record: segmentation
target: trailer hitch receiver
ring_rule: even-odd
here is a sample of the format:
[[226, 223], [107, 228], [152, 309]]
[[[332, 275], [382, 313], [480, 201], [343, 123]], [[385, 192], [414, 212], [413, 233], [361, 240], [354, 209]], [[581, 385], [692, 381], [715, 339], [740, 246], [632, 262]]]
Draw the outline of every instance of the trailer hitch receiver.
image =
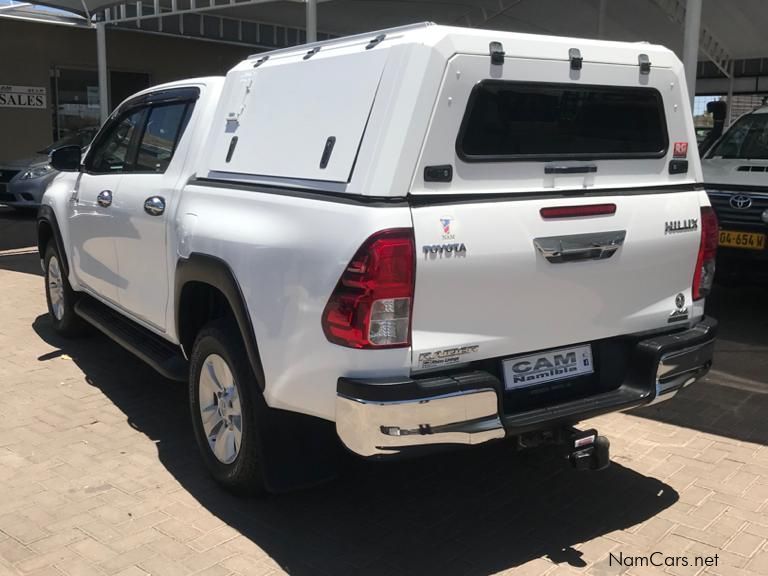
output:
[[580, 471], [589, 470], [601, 470], [607, 468], [610, 463], [609, 449], [610, 443], [607, 437], [598, 435], [597, 431], [594, 429], [583, 431], [572, 429], [570, 437], [568, 460], [575, 469]]

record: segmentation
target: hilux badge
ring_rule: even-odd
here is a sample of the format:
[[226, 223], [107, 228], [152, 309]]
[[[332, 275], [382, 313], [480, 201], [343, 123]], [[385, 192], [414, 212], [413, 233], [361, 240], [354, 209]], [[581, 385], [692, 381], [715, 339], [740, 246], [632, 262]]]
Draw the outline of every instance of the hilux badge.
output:
[[686, 220], [665, 221], [665, 234], [693, 231], [698, 230], [698, 219], [684, 219]]

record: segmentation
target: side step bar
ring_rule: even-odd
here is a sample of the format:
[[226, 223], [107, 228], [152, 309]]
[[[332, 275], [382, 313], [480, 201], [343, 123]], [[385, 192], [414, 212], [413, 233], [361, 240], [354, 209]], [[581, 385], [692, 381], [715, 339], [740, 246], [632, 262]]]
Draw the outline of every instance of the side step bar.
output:
[[121, 315], [92, 297], [83, 294], [75, 306], [75, 313], [129, 351], [151, 366], [164, 377], [178, 381], [186, 381], [188, 373], [188, 363], [184, 358], [179, 348]]

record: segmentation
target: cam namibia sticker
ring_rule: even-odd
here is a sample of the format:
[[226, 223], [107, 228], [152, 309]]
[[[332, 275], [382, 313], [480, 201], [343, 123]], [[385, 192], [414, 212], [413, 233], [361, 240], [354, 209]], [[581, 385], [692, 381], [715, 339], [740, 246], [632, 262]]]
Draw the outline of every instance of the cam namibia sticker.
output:
[[469, 360], [461, 357], [479, 351], [479, 345], [472, 345], [470, 346], [465, 346], [420, 353], [418, 359], [418, 368], [423, 369], [447, 366], [460, 363]]
[[538, 385], [544, 383], [594, 373], [592, 353], [590, 345], [546, 351], [534, 354], [507, 359], [503, 364], [505, 387], [508, 390], [524, 387]]

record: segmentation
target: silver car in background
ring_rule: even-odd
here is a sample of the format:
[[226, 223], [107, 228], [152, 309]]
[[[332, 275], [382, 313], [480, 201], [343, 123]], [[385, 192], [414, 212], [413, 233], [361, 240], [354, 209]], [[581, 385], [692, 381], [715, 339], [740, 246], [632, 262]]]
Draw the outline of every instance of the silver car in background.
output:
[[84, 149], [89, 145], [97, 131], [99, 127], [90, 127], [81, 129], [55, 142], [32, 157], [6, 162], [0, 161], [0, 205], [5, 205], [20, 210], [28, 210], [37, 209], [48, 184], [58, 172], [50, 166], [48, 156], [51, 151], [59, 147], [76, 144]]

